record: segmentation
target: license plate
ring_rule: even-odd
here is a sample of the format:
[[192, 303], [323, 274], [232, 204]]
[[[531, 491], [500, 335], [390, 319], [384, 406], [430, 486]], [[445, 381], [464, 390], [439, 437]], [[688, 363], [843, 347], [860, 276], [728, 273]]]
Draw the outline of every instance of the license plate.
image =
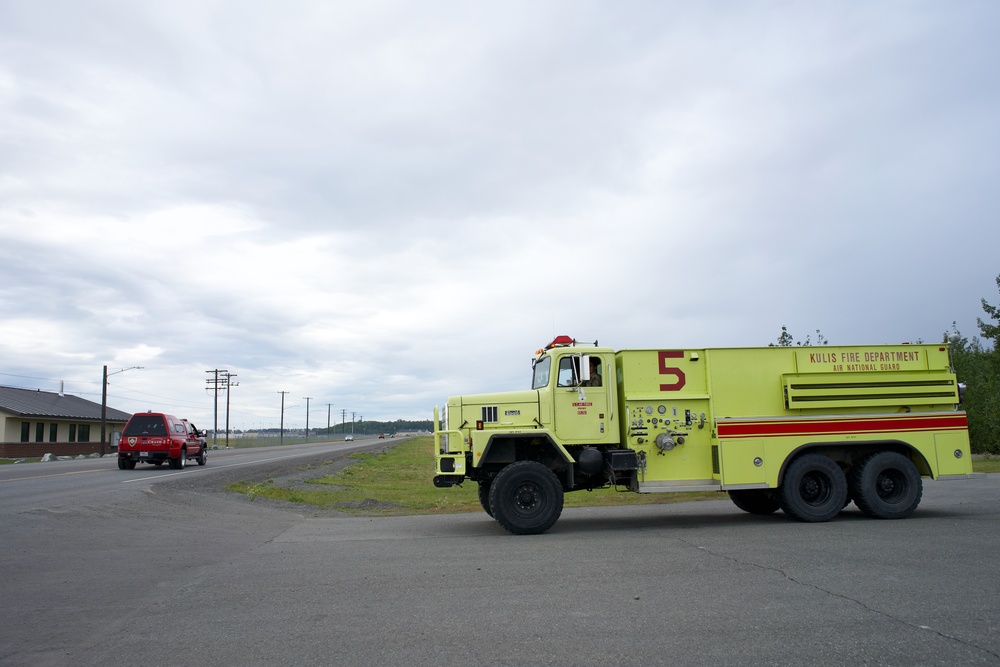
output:
[[149, 456], [149, 452], [143, 451], [139, 453], [140, 458], [141, 457], [147, 457]]

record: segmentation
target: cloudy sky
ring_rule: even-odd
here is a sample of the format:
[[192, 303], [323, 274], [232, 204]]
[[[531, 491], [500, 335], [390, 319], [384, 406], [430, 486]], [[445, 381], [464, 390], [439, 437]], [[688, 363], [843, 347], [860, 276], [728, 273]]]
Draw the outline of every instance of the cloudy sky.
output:
[[1000, 6], [995, 2], [600, 2], [232, 1], [0, 0], [0, 384], [69, 392], [100, 401], [101, 371], [143, 366], [110, 377], [109, 405], [126, 411], [165, 410], [211, 426], [213, 406], [206, 370], [235, 372], [230, 421], [235, 428], [277, 427], [285, 390], [285, 426], [304, 426], [309, 396], [311, 426], [325, 426], [328, 408], [371, 419], [423, 419], [450, 394], [526, 388], [533, 351], [559, 333], [620, 348], [767, 345], [785, 324], [798, 341], [819, 330], [831, 343], [864, 344], [938, 339], [954, 320], [965, 335], [974, 335], [982, 297], [997, 303], [1000, 183]]

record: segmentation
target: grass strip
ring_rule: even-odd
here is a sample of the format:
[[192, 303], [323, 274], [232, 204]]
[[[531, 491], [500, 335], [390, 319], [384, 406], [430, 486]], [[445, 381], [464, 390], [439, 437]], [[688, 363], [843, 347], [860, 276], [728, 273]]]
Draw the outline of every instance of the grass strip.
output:
[[[380, 453], [358, 453], [351, 456], [355, 463], [334, 474], [305, 480], [307, 486], [316, 488], [288, 488], [273, 480], [258, 483], [240, 482], [227, 486], [227, 490], [243, 493], [252, 498], [259, 497], [304, 504], [365, 515], [398, 515], [431, 514], [482, 511], [478, 498], [476, 482], [467, 482], [460, 487], [440, 488], [433, 486], [433, 438], [428, 436], [408, 439]], [[721, 499], [727, 497], [717, 492], [689, 493], [641, 494], [602, 489], [566, 493], [565, 507], [656, 504], [704, 499]]]
[[[470, 481], [461, 486], [442, 489], [433, 486], [433, 437], [419, 437], [406, 440], [379, 453], [357, 453], [350, 456], [354, 463], [335, 474], [306, 479], [305, 488], [289, 488], [270, 480], [257, 483], [241, 482], [228, 486], [227, 490], [246, 494], [251, 498], [260, 497], [333, 509], [361, 515], [399, 515], [432, 514], [482, 511], [477, 494], [477, 485]], [[709, 499], [726, 499], [726, 494], [718, 492], [664, 493], [642, 494], [605, 489], [566, 493], [565, 507], [660, 504]], [[1000, 472], [1000, 457], [977, 457], [972, 463], [976, 472]]]

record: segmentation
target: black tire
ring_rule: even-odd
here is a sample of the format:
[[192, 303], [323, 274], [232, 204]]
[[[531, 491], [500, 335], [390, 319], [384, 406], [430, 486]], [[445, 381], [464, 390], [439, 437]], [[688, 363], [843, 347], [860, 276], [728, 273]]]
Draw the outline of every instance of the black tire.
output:
[[206, 450], [203, 445], [200, 453], [196, 460], [198, 465], [202, 466], [206, 465], [207, 461], [207, 454]]
[[482, 507], [487, 514], [492, 517], [493, 515], [489, 503], [489, 496], [491, 485], [491, 481], [480, 481], [478, 484], [478, 495], [479, 501]]
[[170, 467], [173, 469], [183, 469], [186, 464], [186, 450], [182, 449], [180, 453], [179, 457], [170, 459]]
[[558, 520], [563, 507], [563, 491], [561, 483], [554, 473], [544, 465], [533, 461], [520, 461], [509, 465], [502, 469], [492, 483], [489, 494], [489, 503], [491, 514], [504, 529], [513, 534], [520, 535], [544, 533]]
[[134, 470], [136, 466], [136, 462], [137, 461], [129, 459], [131, 460], [127, 460], [125, 465], [128, 470]]
[[768, 515], [773, 513], [780, 509], [780, 504], [773, 491], [766, 489], [756, 489], [754, 490], [734, 490], [728, 492], [731, 499], [738, 508], [749, 513], [759, 515]]
[[126, 470], [127, 468], [127, 463], [125, 458], [123, 457], [118, 457], [118, 468], [121, 470]]
[[881, 519], [901, 519], [910, 515], [917, 508], [922, 496], [922, 482], [919, 472], [913, 462], [904, 455], [894, 452], [879, 452], [869, 456], [856, 465], [850, 476], [849, 483], [855, 503], [863, 513], [871, 517]]
[[796, 458], [787, 468], [778, 498], [781, 508], [786, 514], [796, 519], [807, 522], [823, 522], [831, 520], [844, 508], [847, 497], [847, 480], [839, 465], [829, 457], [820, 454], [808, 453]]

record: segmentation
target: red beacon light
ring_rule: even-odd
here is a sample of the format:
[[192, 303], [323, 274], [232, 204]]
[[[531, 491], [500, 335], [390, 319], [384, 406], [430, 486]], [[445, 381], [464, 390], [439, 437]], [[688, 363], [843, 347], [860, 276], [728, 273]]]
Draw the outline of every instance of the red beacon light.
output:
[[565, 335], [556, 336], [544, 349], [548, 350], [558, 346], [575, 346], [576, 342], [575, 339]]

